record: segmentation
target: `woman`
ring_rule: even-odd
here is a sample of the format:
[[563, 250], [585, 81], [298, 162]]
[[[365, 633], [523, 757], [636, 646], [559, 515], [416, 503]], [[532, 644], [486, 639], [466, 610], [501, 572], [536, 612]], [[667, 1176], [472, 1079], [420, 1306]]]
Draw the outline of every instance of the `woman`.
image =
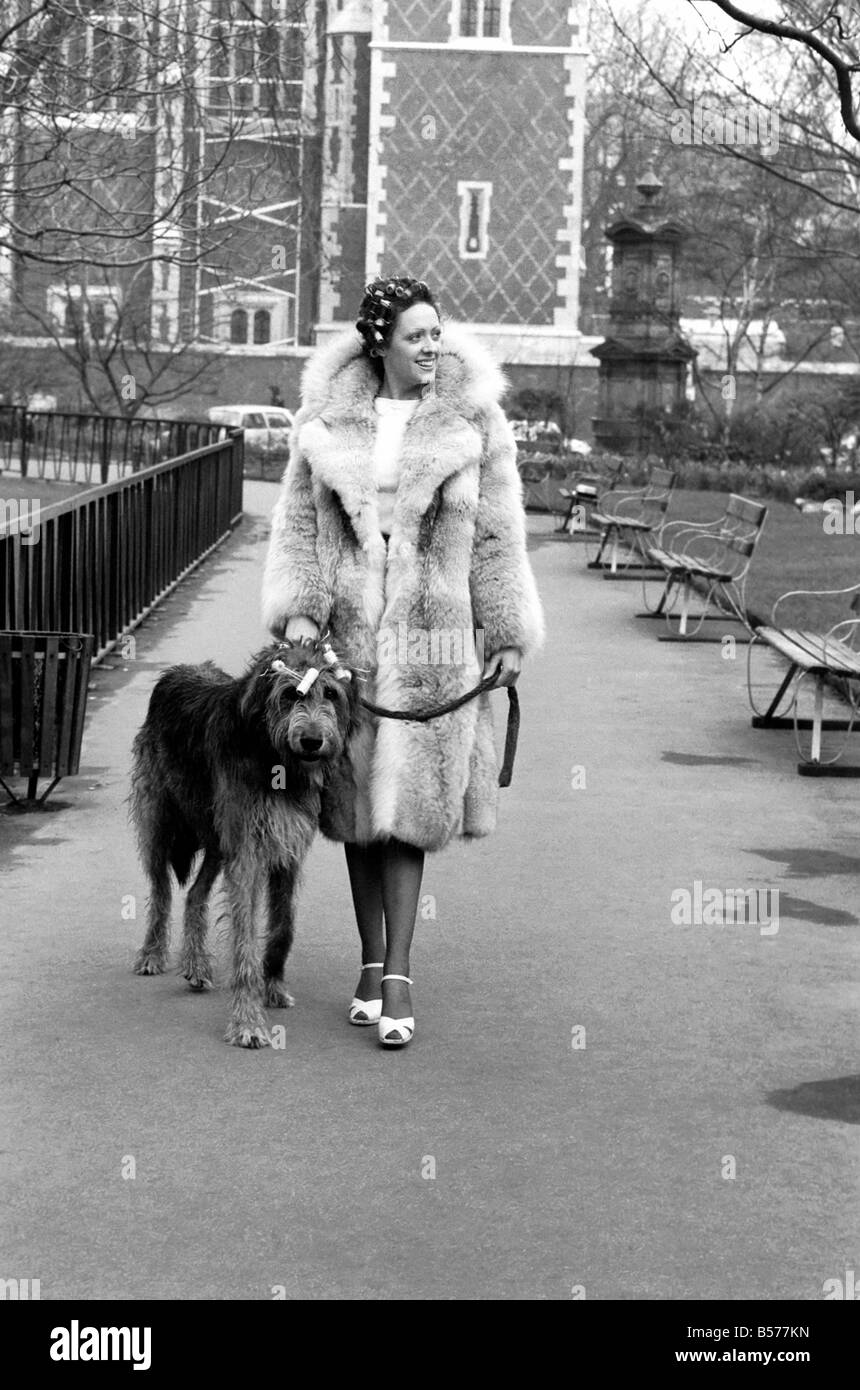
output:
[[[463, 694], [483, 676], [497, 671], [496, 686], [515, 684], [523, 657], [543, 640], [543, 613], [526, 552], [524, 511], [513, 436], [499, 403], [505, 380], [483, 347], [451, 324], [441, 325], [434, 298], [424, 281], [395, 277], [373, 281], [363, 297], [356, 326], [316, 352], [304, 372], [302, 404], [294, 423], [289, 461], [275, 513], [263, 587], [263, 621], [275, 635], [290, 640], [313, 639], [328, 628], [335, 653], [366, 675], [365, 697], [390, 709], [423, 711]], [[489, 693], [456, 711], [424, 723], [368, 719], [333, 778], [323, 806], [322, 833], [344, 843], [363, 965], [349, 1015], [355, 1025], [377, 1024], [382, 1045], [402, 1047], [414, 1036], [409, 956], [426, 852], [440, 851], [454, 836], [486, 836], [495, 826], [498, 773]]]

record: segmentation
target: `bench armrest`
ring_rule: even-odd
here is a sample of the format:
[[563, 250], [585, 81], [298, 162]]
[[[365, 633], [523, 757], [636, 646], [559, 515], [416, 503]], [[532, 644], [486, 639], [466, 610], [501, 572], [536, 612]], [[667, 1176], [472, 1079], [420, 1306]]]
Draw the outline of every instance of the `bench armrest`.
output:
[[701, 532], [689, 537], [683, 545], [680, 552], [682, 558], [705, 564], [718, 565], [721, 558], [725, 556], [726, 548], [726, 542], [732, 533], [720, 529]]
[[645, 495], [646, 487], [626, 490], [611, 489], [604, 493], [597, 499], [597, 511], [617, 513], [622, 507], [641, 505]]
[[722, 518], [709, 522], [697, 523], [679, 518], [664, 521], [658, 534], [658, 544], [677, 553], [679, 545], [683, 544], [682, 537], [689, 536], [692, 540], [698, 536], [715, 534], [722, 524]]
[[782, 595], [774, 602], [771, 612], [771, 625], [775, 627], [779, 626], [776, 615], [781, 604], [794, 597], [833, 597], [841, 595], [856, 594], [860, 595], [860, 583], [842, 588], [817, 590], [800, 590], [788, 591]]
[[843, 640], [836, 635], [843, 630], [856, 629], [860, 624], [860, 618], [843, 620], [831, 627], [825, 635], [825, 642], [827, 638], [833, 638], [837, 640]]

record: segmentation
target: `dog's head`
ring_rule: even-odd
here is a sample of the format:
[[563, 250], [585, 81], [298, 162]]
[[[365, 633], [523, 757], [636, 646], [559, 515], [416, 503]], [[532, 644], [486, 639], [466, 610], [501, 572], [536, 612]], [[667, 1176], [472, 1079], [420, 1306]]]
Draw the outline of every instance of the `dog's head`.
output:
[[332, 663], [324, 642], [282, 643], [271, 644], [253, 658], [241, 707], [244, 718], [262, 720], [273, 748], [284, 757], [291, 756], [310, 766], [336, 759], [345, 749], [359, 717], [359, 693], [356, 678], [347, 667]]

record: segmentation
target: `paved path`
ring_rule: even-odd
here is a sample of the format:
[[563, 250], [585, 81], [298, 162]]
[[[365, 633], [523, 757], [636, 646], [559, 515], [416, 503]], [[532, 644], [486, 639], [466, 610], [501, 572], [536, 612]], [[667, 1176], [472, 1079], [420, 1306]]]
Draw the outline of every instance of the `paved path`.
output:
[[[823, 1281], [858, 1268], [857, 1057], [857, 784], [798, 779], [789, 735], [750, 731], [740, 662], [723, 660], [719, 647], [658, 644], [653, 625], [635, 622], [636, 589], [586, 573], [578, 546], [549, 540], [546, 519], [532, 519], [533, 558], [549, 616], [549, 646], [522, 677], [523, 729], [514, 785], [502, 794], [501, 828], [492, 839], [429, 858], [414, 959], [417, 1040], [394, 1056], [344, 1019], [359, 960], [341, 849], [319, 840], [309, 861], [289, 979], [299, 1005], [284, 1016], [287, 1050], [246, 1053], [223, 1044], [226, 994], [192, 995], [176, 976], [141, 980], [129, 968], [142, 932], [144, 889], [125, 815], [130, 744], [157, 673], [168, 663], [213, 658], [236, 671], [261, 637], [256, 601], [272, 485], [247, 486], [248, 523], [139, 631], [136, 658], [95, 676], [81, 778], [61, 786], [53, 815], [0, 820], [6, 1123], [13, 1135], [2, 1182], [12, 1212], [0, 1276], [41, 1279], [42, 1297], [268, 1299], [277, 1285], [291, 1298], [566, 1299], [581, 1285], [589, 1299], [821, 1298]], [[780, 927], [674, 925], [671, 894], [698, 881], [706, 888], [779, 888]], [[137, 1176], [121, 1176], [129, 1155]]]

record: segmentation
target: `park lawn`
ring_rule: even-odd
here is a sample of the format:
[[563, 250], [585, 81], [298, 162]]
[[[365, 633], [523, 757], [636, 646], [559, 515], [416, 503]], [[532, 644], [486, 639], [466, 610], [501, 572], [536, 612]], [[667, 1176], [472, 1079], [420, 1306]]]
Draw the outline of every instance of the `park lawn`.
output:
[[[769, 621], [772, 604], [781, 594], [794, 589], [834, 589], [860, 583], [860, 534], [835, 535], [824, 531], [824, 513], [801, 514], [791, 503], [762, 499], [769, 508], [758, 548], [752, 559], [746, 590], [748, 611], [757, 617]], [[779, 623], [825, 630], [844, 617], [856, 616], [847, 610], [847, 600], [840, 597], [821, 600], [805, 598], [792, 601], [782, 606], [778, 615]], [[682, 490], [674, 493], [668, 514], [669, 519], [684, 518], [699, 521], [713, 520], [722, 514], [727, 498], [718, 492]]]
[[19, 472], [0, 471], [0, 501], [15, 498], [38, 498], [42, 506], [46, 507], [56, 502], [78, 495], [95, 484], [60, 482], [32, 476], [22, 477]]

